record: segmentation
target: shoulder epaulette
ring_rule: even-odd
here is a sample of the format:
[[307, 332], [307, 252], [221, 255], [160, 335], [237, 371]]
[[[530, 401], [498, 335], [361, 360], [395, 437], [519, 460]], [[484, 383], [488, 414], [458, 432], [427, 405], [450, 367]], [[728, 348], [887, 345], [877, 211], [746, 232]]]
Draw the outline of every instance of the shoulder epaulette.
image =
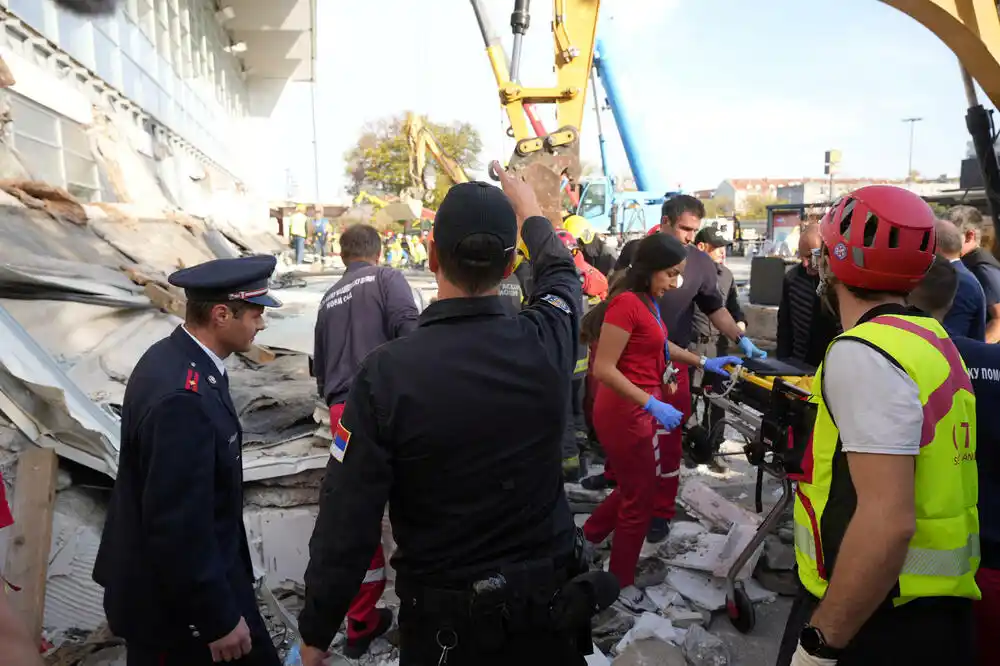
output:
[[197, 393], [199, 388], [200, 375], [198, 371], [193, 368], [188, 368], [186, 379], [184, 385], [185, 390]]

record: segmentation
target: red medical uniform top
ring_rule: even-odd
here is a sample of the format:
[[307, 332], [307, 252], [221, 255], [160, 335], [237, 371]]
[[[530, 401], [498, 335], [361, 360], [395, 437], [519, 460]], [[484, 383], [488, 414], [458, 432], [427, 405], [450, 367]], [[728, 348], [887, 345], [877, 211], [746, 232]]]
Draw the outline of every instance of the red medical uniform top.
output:
[[6, 498], [4, 484], [2, 476], [0, 474], [0, 529], [7, 527], [13, 524], [14, 520]]
[[667, 332], [665, 327], [658, 318], [655, 309], [647, 296], [640, 296], [630, 290], [614, 297], [609, 304], [603, 323], [612, 325], [628, 332], [630, 337], [618, 361], [617, 366], [624, 376], [639, 388], [652, 389], [661, 387], [666, 366], [665, 347]]

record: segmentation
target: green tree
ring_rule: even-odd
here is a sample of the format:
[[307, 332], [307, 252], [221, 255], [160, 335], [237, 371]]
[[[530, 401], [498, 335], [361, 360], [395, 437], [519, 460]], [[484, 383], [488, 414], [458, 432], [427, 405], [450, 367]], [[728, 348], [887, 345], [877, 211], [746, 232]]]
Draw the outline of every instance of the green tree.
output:
[[[349, 180], [348, 191], [355, 196], [362, 190], [398, 196], [414, 185], [409, 174], [410, 150], [405, 130], [406, 113], [367, 123], [362, 130], [356, 145], [345, 153], [346, 174]], [[479, 133], [471, 124], [462, 122], [441, 123], [425, 120], [426, 126], [433, 134], [442, 150], [453, 159], [467, 172], [481, 168], [478, 158], [482, 148], [482, 142]], [[429, 154], [427, 166], [435, 172], [434, 179], [429, 179], [436, 184], [426, 201], [429, 207], [436, 208], [451, 184]]]
[[761, 220], [767, 218], [767, 207], [773, 205], [787, 204], [787, 201], [768, 197], [769, 198], [755, 196], [747, 197], [744, 211], [741, 217], [751, 220]]
[[730, 217], [733, 213], [733, 204], [732, 200], [724, 197], [713, 198], [704, 201], [706, 212], [706, 218]]

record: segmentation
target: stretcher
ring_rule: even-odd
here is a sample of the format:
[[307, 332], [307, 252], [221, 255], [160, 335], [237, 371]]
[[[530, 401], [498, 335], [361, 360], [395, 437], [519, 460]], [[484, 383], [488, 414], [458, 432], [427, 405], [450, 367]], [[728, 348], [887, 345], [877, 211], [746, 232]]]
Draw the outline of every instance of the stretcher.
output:
[[811, 435], [816, 413], [815, 405], [811, 400], [812, 370], [775, 360], [746, 360], [742, 366], [727, 366], [731, 378], [715, 388], [706, 387], [703, 391], [704, 399], [723, 411], [723, 416], [707, 428], [696, 426], [685, 433], [684, 444], [686, 455], [695, 463], [706, 463], [719, 454], [715, 451], [714, 442], [721, 440], [725, 427], [730, 426], [744, 438], [745, 444], [742, 452], [750, 464], [757, 468], [756, 493], [756, 511], [763, 513], [762, 494], [764, 473], [777, 478], [782, 483], [782, 494], [760, 525], [752, 539], [732, 564], [725, 581], [727, 615], [735, 628], [744, 634], [750, 632], [755, 624], [754, 608], [742, 582], [737, 580], [737, 576], [769, 534], [774, 531], [793, 500], [793, 476], [802, 472], [801, 464]]

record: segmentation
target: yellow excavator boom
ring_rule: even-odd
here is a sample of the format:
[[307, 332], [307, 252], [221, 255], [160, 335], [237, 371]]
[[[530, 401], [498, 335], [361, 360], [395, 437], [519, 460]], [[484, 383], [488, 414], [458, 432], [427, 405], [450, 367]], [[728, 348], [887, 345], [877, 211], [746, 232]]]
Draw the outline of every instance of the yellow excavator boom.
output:
[[979, 84], [994, 106], [1000, 107], [1000, 18], [995, 0], [880, 0], [918, 21], [942, 40], [957, 57], [961, 65]]
[[[515, 61], [509, 64], [500, 40], [490, 26], [482, 0], [471, 0], [486, 46], [486, 52], [498, 87], [499, 97], [510, 123], [510, 135], [518, 141], [508, 168], [522, 173], [533, 186], [546, 215], [557, 225], [561, 208], [560, 190], [564, 177], [575, 183], [579, 175], [579, 134], [582, 123], [588, 78], [592, 67], [600, 0], [553, 0], [553, 34], [557, 85], [553, 88], [534, 88], [522, 86], [518, 79], [519, 40], [527, 30], [526, 3], [514, 3], [517, 8], [511, 20], [521, 13], [520, 28], [515, 30]], [[1000, 108], [1000, 22], [996, 0], [880, 0], [919, 22], [941, 39], [955, 54], [962, 68], [977, 81], [994, 106]], [[525, 103], [555, 105], [559, 128], [545, 137], [534, 137], [523, 107]]]
[[407, 117], [405, 129], [410, 149], [410, 177], [417, 189], [424, 191], [423, 175], [427, 164], [427, 153], [429, 152], [444, 174], [455, 184], [469, 182], [468, 177], [458, 162], [446, 153], [441, 147], [434, 135], [419, 116], [411, 113]]

